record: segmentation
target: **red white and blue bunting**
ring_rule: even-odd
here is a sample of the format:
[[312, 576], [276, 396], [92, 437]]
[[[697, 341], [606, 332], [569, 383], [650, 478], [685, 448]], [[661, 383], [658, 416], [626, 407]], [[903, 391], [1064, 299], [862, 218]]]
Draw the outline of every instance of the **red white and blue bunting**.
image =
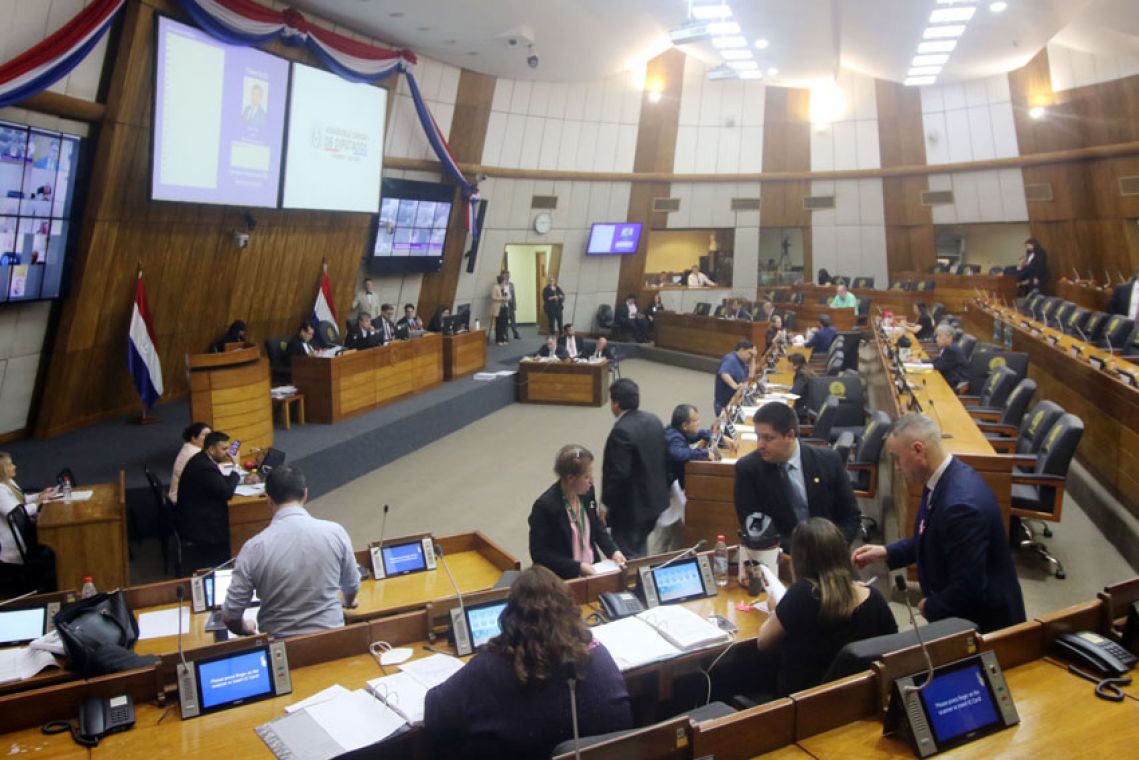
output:
[[125, 5], [125, 0], [94, 0], [55, 33], [11, 60], [0, 66], [0, 108], [13, 105], [45, 90], [64, 77], [83, 61], [110, 27], [117, 13]]
[[251, 0], [178, 0], [188, 15], [211, 36], [228, 43], [242, 45], [260, 45], [277, 38], [286, 44], [309, 47], [328, 68], [339, 76], [352, 82], [377, 83], [399, 72], [405, 75], [419, 121], [432, 148], [446, 172], [460, 187], [467, 202], [467, 227], [474, 241], [478, 239], [477, 218], [478, 191], [476, 185], [466, 179], [420, 93], [412, 68], [417, 58], [411, 51], [386, 49], [359, 42], [309, 22], [295, 9], [276, 11]]

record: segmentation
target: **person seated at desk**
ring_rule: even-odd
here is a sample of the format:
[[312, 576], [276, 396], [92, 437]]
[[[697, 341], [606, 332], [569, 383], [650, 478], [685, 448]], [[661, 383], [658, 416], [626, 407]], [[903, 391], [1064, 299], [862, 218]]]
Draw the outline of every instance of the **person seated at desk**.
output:
[[202, 450], [188, 460], [180, 478], [179, 485], [177, 518], [181, 539], [192, 543], [187, 552], [196, 555], [187, 564], [193, 568], [216, 566], [230, 559], [229, 504], [239, 484], [258, 483], [258, 475], [251, 473], [244, 478], [235, 470], [223, 475], [220, 465], [234, 462], [228, 450], [230, 438], [225, 432], [213, 431], [205, 436]]
[[404, 315], [396, 324], [397, 329], [404, 328], [410, 333], [424, 332], [422, 321], [417, 315], [415, 304], [407, 303], [404, 308]]
[[961, 348], [954, 341], [954, 328], [948, 324], [941, 324], [935, 330], [935, 340], [940, 352], [933, 362], [933, 368], [941, 372], [951, 389], [956, 389], [957, 385], [968, 380], [968, 363]]
[[[671, 485], [670, 506], [659, 517], [655, 528], [649, 537], [649, 554], [658, 554], [681, 548], [683, 542], [685, 495], [685, 466], [688, 461], [714, 461], [720, 458], [719, 452], [711, 446], [713, 434], [711, 430], [700, 427], [701, 419], [697, 408], [690, 404], [679, 404], [674, 408], [669, 426], [664, 430], [669, 464], [668, 478]], [[734, 439], [725, 437], [725, 442], [735, 446]]]
[[663, 302], [662, 295], [658, 292], [654, 294], [652, 303], [645, 309], [645, 317], [649, 320], [650, 324], [654, 322], [656, 315], [667, 310]]
[[769, 326], [765, 334], [765, 352], [769, 350], [774, 343], [786, 341], [786, 331], [784, 330], [782, 317], [777, 314], [773, 314], [769, 320]]
[[394, 321], [395, 313], [394, 306], [388, 303], [384, 303], [381, 307], [379, 322], [376, 326], [381, 335], [382, 339], [381, 345], [385, 345], [397, 338], [397, 328]]
[[724, 310], [721, 315], [722, 318], [732, 320], [741, 320], [752, 321], [752, 315], [746, 309], [742, 308], [739, 299], [735, 298], [730, 298]]
[[746, 340], [741, 340], [736, 344], [735, 349], [724, 356], [717, 371], [714, 387], [714, 412], [717, 417], [730, 402], [737, 389], [749, 376], [750, 363], [756, 357], [756, 351], [753, 344]]
[[902, 320], [901, 326], [914, 333], [917, 341], [927, 341], [934, 337], [935, 327], [932, 316], [925, 301], [915, 301], [913, 309], [916, 318], [916, 322], [912, 323]]
[[821, 314], [818, 318], [819, 327], [814, 332], [810, 339], [805, 343], [805, 347], [811, 349], [814, 353], [825, 354], [829, 349], [831, 344], [837, 336], [837, 331], [832, 325], [830, 314]]
[[345, 343], [346, 348], [360, 350], [376, 347], [382, 345], [382, 337], [373, 325], [371, 316], [368, 312], [361, 311], [358, 316], [354, 327], [349, 331]]
[[600, 336], [596, 341], [591, 350], [588, 351], [587, 358], [591, 361], [595, 361], [606, 360], [611, 362], [616, 360], [616, 356], [608, 344], [608, 339], [604, 336]]
[[241, 320], [236, 320], [230, 325], [225, 334], [211, 345], [209, 351], [212, 353], [220, 353], [226, 351], [226, 344], [237, 343], [244, 343], [246, 340], [246, 323]]
[[564, 352], [565, 358], [571, 359], [584, 358], [588, 351], [588, 347], [587, 342], [583, 340], [576, 335], [576, 329], [572, 323], [567, 323], [564, 328], [564, 334], [558, 341], [558, 348]]
[[168, 498], [171, 504], [177, 504], [179, 482], [183, 471], [188, 461], [203, 449], [205, 438], [213, 431], [208, 424], [201, 422], [194, 422], [183, 430], [182, 437], [184, 442], [173, 464], [170, 485], [168, 491]]
[[775, 314], [775, 304], [769, 300], [764, 300], [762, 303], [754, 320], [759, 322], [766, 321], [770, 321]]
[[445, 305], [440, 305], [436, 310], [429, 323], [427, 329], [429, 332], [442, 333], [446, 330], [445, 322], [451, 315], [451, 311], [449, 307]]
[[546, 338], [544, 345], [535, 353], [535, 358], [564, 360], [569, 358], [564, 348], [559, 345], [555, 336], [551, 335]]
[[836, 287], [836, 294], [830, 300], [828, 305], [832, 308], [852, 308], [855, 315], [858, 315], [859, 300], [854, 294], [849, 292], [845, 283], [839, 280]]
[[[7, 596], [13, 596], [34, 589], [42, 593], [57, 590], [56, 555], [51, 548], [40, 545], [26, 563], [16, 543], [14, 535], [7, 522], [8, 515], [19, 505], [23, 504], [30, 519], [35, 520], [39, 510], [45, 504], [57, 496], [57, 488], [49, 488], [38, 494], [26, 494], [16, 482], [17, 467], [11, 455], [6, 452], [0, 452], [0, 517], [4, 521], [0, 526], [0, 592]], [[21, 575], [23, 583], [18, 583]]]
[[614, 322], [617, 326], [632, 331], [637, 343], [643, 343], [648, 341], [650, 323], [644, 314], [640, 312], [634, 294], [628, 294], [623, 302], [617, 306]]
[[1139, 318], [1139, 269], [1133, 275], [1131, 279], [1115, 287], [1112, 293], [1107, 310], [1108, 314], [1119, 315], [1134, 319]]
[[569, 579], [596, 574], [592, 563], [607, 557], [622, 567], [626, 561], [598, 516], [592, 469], [594, 458], [590, 451], [581, 446], [573, 444], [561, 447], [556, 456], [554, 470], [559, 479], [534, 502], [529, 519], [529, 545], [532, 562], [548, 568], [561, 578]]
[[291, 358], [297, 356], [310, 356], [314, 354], [316, 350], [312, 345], [312, 341], [315, 334], [315, 328], [310, 322], [304, 322], [299, 326], [297, 334], [292, 337], [288, 340], [286, 352], [287, 356]]
[[[354, 608], [360, 584], [360, 575], [348, 534], [342, 526], [334, 522], [315, 518], [304, 508], [309, 493], [304, 473], [295, 466], [282, 466], [271, 470], [266, 481], [266, 493], [272, 514], [269, 525], [243, 545], [237, 557], [231, 582], [222, 610], [222, 618], [229, 630], [240, 635], [254, 634], [259, 630], [276, 637], [291, 636], [344, 626], [343, 608]], [[243, 615], [255, 592], [261, 601], [256, 625], [244, 619]]]
[[502, 633], [494, 638], [460, 670], [443, 683], [429, 690], [425, 698], [424, 727], [431, 737], [438, 757], [473, 758], [548, 758], [557, 744], [573, 737], [567, 669], [577, 678], [576, 703], [580, 737], [631, 729], [633, 725], [630, 700], [624, 679], [606, 648], [595, 641], [582, 620], [580, 610], [566, 584], [544, 566], [534, 566], [524, 570], [511, 586], [507, 603], [499, 621]]
[[791, 537], [791, 565], [794, 581], [758, 631], [756, 645], [762, 651], [781, 650], [781, 666], [778, 671], [776, 693], [781, 696], [820, 685], [831, 663], [843, 647], [852, 642], [897, 632], [897, 625], [885, 598], [875, 589], [855, 582], [847, 543], [839, 529], [828, 519], [813, 517], [796, 525]]
[[805, 423], [808, 418], [808, 410], [806, 398], [808, 393], [809, 381], [817, 375], [809, 366], [806, 355], [801, 353], [792, 353], [787, 356], [788, 362], [792, 365], [794, 372], [790, 393], [800, 396], [792, 405], [801, 423]]
[[709, 287], [715, 287], [717, 284], [701, 271], [698, 264], [693, 264], [686, 280], [688, 288]]

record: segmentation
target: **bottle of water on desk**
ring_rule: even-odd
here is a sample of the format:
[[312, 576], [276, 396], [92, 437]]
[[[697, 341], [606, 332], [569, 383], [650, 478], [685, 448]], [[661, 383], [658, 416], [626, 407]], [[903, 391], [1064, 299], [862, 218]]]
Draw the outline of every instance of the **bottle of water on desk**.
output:
[[713, 572], [717, 586], [724, 587], [728, 585], [728, 577], [729, 555], [724, 535], [718, 535], [713, 556]]
[[90, 575], [84, 578], [84, 582], [80, 594], [80, 599], [85, 599], [93, 596], [97, 594], [97, 590]]
[[72, 486], [70, 477], [65, 475], [63, 479], [62, 490], [62, 496], [64, 501], [70, 503], [72, 500]]

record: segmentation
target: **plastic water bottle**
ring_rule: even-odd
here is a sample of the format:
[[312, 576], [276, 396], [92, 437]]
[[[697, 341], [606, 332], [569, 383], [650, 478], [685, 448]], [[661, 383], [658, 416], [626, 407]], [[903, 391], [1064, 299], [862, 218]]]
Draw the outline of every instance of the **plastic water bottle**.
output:
[[728, 583], [729, 554], [724, 535], [718, 535], [714, 550], [713, 559], [713, 570], [716, 583], [718, 587], [725, 587]]
[[72, 498], [72, 486], [70, 477], [65, 475], [63, 480], [62, 491], [62, 495], [65, 502], [71, 502]]
[[88, 576], [84, 578], [84, 582], [80, 594], [80, 599], [85, 599], [93, 596], [97, 594], [97, 590], [93, 582], [92, 577]]

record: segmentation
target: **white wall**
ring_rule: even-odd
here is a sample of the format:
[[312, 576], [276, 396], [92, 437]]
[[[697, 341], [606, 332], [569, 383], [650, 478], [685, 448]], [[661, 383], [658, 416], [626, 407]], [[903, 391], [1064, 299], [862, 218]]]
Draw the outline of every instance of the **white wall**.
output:
[[1047, 50], [1052, 90], [1058, 92], [1092, 84], [1097, 84], [1139, 74], [1139, 52], [1128, 54], [1111, 55], [1088, 52], [1054, 42], [1047, 45]]
[[[25, 304], [0, 305], [0, 433], [15, 431], [26, 426], [51, 309], [49, 301]], [[0, 4], [0, 63], [11, 60], [56, 31], [89, 3], [82, 0], [8, 0]], [[50, 87], [49, 91], [92, 101], [96, 99], [107, 43], [105, 36], [86, 58], [68, 75]], [[86, 136], [90, 132], [87, 124], [31, 112], [20, 108], [0, 108], [0, 119]]]

